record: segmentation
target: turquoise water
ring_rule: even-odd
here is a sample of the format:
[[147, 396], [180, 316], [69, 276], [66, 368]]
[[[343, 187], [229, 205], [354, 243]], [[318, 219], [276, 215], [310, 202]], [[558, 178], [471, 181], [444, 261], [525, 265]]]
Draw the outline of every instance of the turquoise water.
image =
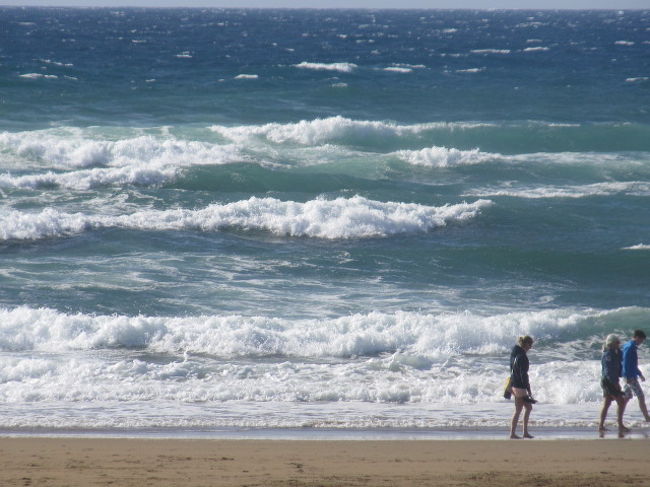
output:
[[[1, 8], [0, 63], [0, 400], [10, 413], [0, 420], [0, 427], [120, 428], [195, 427], [500, 427], [508, 422], [509, 408], [499, 396], [509, 350], [517, 335], [529, 333], [539, 339], [531, 355], [533, 388], [544, 407], [535, 419], [548, 426], [590, 426], [597, 414], [600, 347], [606, 334], [646, 327], [650, 316], [648, 198], [650, 194], [650, 11], [447, 11], [116, 9]], [[641, 350], [642, 369], [648, 362], [647, 351]]]

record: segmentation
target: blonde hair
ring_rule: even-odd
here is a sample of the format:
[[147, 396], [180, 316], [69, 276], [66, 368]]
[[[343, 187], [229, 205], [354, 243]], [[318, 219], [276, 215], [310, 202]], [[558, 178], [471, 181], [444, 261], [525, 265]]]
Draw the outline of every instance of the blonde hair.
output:
[[519, 337], [517, 342], [519, 346], [523, 347], [525, 345], [531, 345], [532, 347], [533, 341], [534, 341], [532, 337], [528, 335], [524, 336]]
[[615, 344], [619, 344], [620, 340], [616, 334], [609, 334], [606, 338], [605, 343], [603, 347], [603, 351], [605, 351], [613, 345]]

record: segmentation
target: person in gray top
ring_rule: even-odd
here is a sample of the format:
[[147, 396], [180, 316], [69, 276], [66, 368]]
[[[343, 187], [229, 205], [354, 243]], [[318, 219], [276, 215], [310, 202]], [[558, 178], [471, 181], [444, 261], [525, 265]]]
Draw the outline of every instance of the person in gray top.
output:
[[607, 430], [604, 425], [608, 411], [612, 401], [616, 401], [617, 405], [617, 412], [618, 434], [620, 438], [624, 437], [624, 434], [630, 430], [623, 425], [623, 415], [628, 398], [627, 398], [618, 382], [622, 372], [622, 354], [620, 348], [620, 340], [616, 335], [611, 334], [607, 336], [603, 349], [601, 361], [601, 384], [604, 399], [600, 415], [599, 430], [600, 437], [604, 437], [604, 435]]

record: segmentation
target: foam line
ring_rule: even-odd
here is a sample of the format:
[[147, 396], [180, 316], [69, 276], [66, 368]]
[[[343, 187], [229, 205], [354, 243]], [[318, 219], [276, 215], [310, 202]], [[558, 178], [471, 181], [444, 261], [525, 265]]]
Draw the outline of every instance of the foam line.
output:
[[382, 237], [404, 233], [423, 232], [452, 223], [462, 222], [472, 219], [492, 203], [488, 200], [435, 207], [409, 203], [381, 202], [356, 196], [352, 198], [338, 198], [333, 200], [317, 199], [303, 203], [266, 198], [256, 198], [225, 204], [213, 204], [198, 210], [177, 209], [167, 210], [146, 210], [119, 216], [109, 216], [65, 213], [49, 208], [37, 213], [31, 213], [9, 210], [0, 215], [0, 240], [20, 239], [37, 239], [62, 236], [99, 228], [115, 227], [149, 231], [197, 231], [212, 232], [232, 228], [267, 231], [277, 235], [331, 239]]

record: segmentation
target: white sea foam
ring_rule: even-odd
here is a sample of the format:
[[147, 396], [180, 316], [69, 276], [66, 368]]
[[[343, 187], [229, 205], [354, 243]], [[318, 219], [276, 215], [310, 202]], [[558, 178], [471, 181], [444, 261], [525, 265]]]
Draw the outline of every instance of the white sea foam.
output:
[[409, 73], [414, 72], [412, 68], [393, 66], [389, 67], [387, 67], [383, 69], [384, 71], [400, 73]]
[[455, 72], [460, 73], [478, 73], [486, 70], [485, 66], [480, 68], [472, 68], [456, 70]]
[[[503, 403], [500, 392], [507, 369], [507, 358], [515, 336], [527, 334], [542, 338], [552, 348], [545, 357], [544, 344], [531, 352], [531, 380], [540, 401], [554, 405], [597, 403], [601, 398], [598, 360], [572, 360], [570, 348], [562, 350], [562, 361], [554, 358], [553, 344], [577, 335], [607, 335], [609, 325], [628, 313], [643, 315], [643, 310], [630, 308], [610, 311], [558, 309], [483, 316], [465, 312], [438, 314], [408, 312], [356, 314], [332, 319], [292, 320], [259, 316], [221, 316], [169, 317], [68, 314], [49, 309], [20, 308], [0, 309], [0, 349], [5, 357], [0, 363], [0, 400], [6, 405], [31, 402], [30, 412], [41, 402], [76, 408], [86, 403], [121, 401], [124, 421], [141, 419], [132, 410], [138, 401], [157, 405], [169, 400], [176, 411], [185, 403], [219, 403], [225, 401], [275, 402], [307, 404], [324, 401], [336, 403], [384, 403], [456, 405]], [[436, 424], [469, 424], [455, 414], [434, 413]], [[399, 426], [400, 419], [413, 426], [412, 410], [403, 417], [384, 418], [386, 426]], [[231, 414], [221, 414], [240, 427], [236, 404]], [[344, 425], [358, 424], [359, 418], [339, 419]], [[484, 425], [490, 419], [481, 414], [478, 420]], [[261, 416], [259, 426], [270, 426]], [[303, 410], [298, 417], [312, 416]], [[123, 406], [129, 400], [129, 413]]]
[[459, 150], [454, 148], [438, 147], [432, 147], [419, 150], [404, 150], [393, 153], [401, 159], [411, 164], [430, 167], [449, 167], [480, 164], [490, 160], [503, 157], [498, 154], [485, 153], [477, 149], [469, 150]]
[[540, 52], [549, 51], [550, 49], [549, 47], [539, 46], [535, 46], [537, 47], [531, 47], [525, 48], [524, 47], [523, 52]]
[[[508, 351], [514, 339], [520, 335], [544, 336], [547, 340], [558, 340], [566, 334], [598, 332], [593, 324], [594, 320], [601, 320], [612, 313], [594, 310], [557, 309], [531, 312], [515, 312], [485, 316], [466, 312], [431, 314], [408, 312], [356, 314], [337, 318], [293, 320], [260, 316], [221, 316], [171, 317], [68, 314], [51, 309], [20, 307], [12, 309], [0, 308], [0, 349], [4, 352], [63, 352], [73, 350], [124, 349], [143, 348], [152, 352], [205, 354], [227, 360], [239, 357], [258, 358], [262, 357], [347, 358], [359, 356], [376, 357], [389, 352], [391, 361], [417, 369], [427, 370], [433, 362], [464, 354], [489, 356]], [[635, 312], [630, 308], [615, 312]]]
[[120, 216], [110, 216], [63, 213], [49, 208], [37, 213], [31, 213], [9, 210], [0, 215], [0, 240], [19, 239], [37, 239], [62, 236], [97, 228], [119, 227], [139, 230], [162, 231], [189, 230], [211, 232], [232, 228], [267, 231], [277, 235], [334, 239], [381, 237], [404, 233], [423, 232], [452, 223], [466, 221], [478, 215], [482, 209], [490, 206], [491, 202], [487, 200], [434, 207], [415, 204], [373, 201], [357, 196], [352, 198], [338, 198], [334, 200], [319, 199], [301, 203], [290, 201], [286, 202], [271, 198], [255, 198], [227, 204], [214, 204], [199, 210], [176, 209], [160, 211], [156, 210], [142, 211]]
[[650, 244], [645, 244], [641, 243], [639, 244], [626, 247], [622, 248], [625, 250], [650, 250]]
[[61, 67], [72, 67], [75, 66], [71, 63], [65, 63], [52, 60], [48, 59], [39, 59], [39, 61], [49, 64]]
[[615, 41], [614, 45], [627, 46], [631, 46], [635, 45], [635, 42], [631, 41], [623, 40], [622, 40]]
[[170, 163], [174, 162], [181, 165], [188, 163], [204, 164], [213, 161], [218, 161], [225, 156], [233, 156], [238, 152], [233, 145], [220, 145], [196, 141], [190, 141], [168, 137], [162, 138], [150, 136], [142, 136], [113, 140], [98, 139], [85, 136], [82, 131], [74, 130], [60, 134], [55, 131], [11, 132], [0, 132], [0, 149], [9, 151], [24, 159], [40, 161], [48, 167], [60, 169], [81, 168], [100, 166], [128, 166], [138, 163], [157, 161]]
[[419, 64], [418, 64], [398, 63], [393, 63], [392, 66], [396, 67], [400, 67], [414, 69], [425, 69], [427, 65]]
[[508, 186], [485, 188], [479, 188], [466, 192], [463, 196], [480, 197], [490, 197], [505, 196], [530, 199], [555, 198], [581, 198], [599, 196], [609, 196], [617, 194], [623, 194], [633, 196], [641, 196], [645, 197], [650, 196], [650, 183], [642, 181], [632, 181], [628, 182], [619, 182], [597, 183], [585, 185], [550, 186], [522, 187], [514, 187]]
[[520, 23], [515, 26], [517, 28], [537, 28], [542, 27], [549, 24], [543, 22], [535, 21], [531, 21], [527, 22], [524, 22]]
[[633, 83], [644, 82], [650, 80], [650, 77], [629, 77], [631, 78], [626, 78], [625, 82]]
[[[639, 152], [635, 154], [607, 153], [579, 152], [552, 152], [513, 154], [509, 155], [496, 153], [481, 152], [476, 149], [472, 151], [458, 151], [454, 149], [449, 149], [450, 153], [462, 156], [461, 161], [465, 163], [481, 163], [491, 161], [497, 161], [503, 163], [521, 165], [565, 165], [606, 167], [611, 166], [623, 167], [625, 165], [632, 167], [638, 167], [639, 161], [643, 161], [646, 156], [646, 152]], [[418, 151], [401, 151], [407, 155], [411, 152], [417, 157]], [[561, 124], [562, 127], [576, 127], [572, 124]], [[437, 147], [431, 149], [435, 160]], [[548, 123], [541, 126], [553, 127], [557, 125]], [[424, 157], [429, 149], [423, 149]], [[508, 185], [506, 189], [512, 189]]]
[[500, 54], [504, 55], [512, 53], [510, 49], [475, 49], [470, 51], [471, 52], [475, 54]]
[[358, 66], [353, 63], [344, 62], [330, 63], [318, 63], [304, 61], [293, 66], [297, 68], [302, 69], [317, 70], [336, 71], [340, 72], [349, 73], [355, 70]]
[[161, 184], [174, 179], [181, 168], [194, 165], [209, 165], [229, 163], [246, 159], [233, 144], [222, 145], [196, 141], [189, 141], [166, 137], [141, 136], [114, 141], [92, 139], [83, 136], [82, 132], [73, 130], [69, 135], [48, 131], [42, 131], [11, 133], [7, 132], [0, 133], [0, 149], [7, 151], [20, 161], [15, 168], [24, 170], [27, 160], [33, 166], [51, 169], [44, 173], [24, 175], [0, 174], [0, 187], [34, 188], [45, 185], [56, 185], [68, 188], [85, 189], [108, 184]]
[[27, 73], [25, 74], [21, 74], [20, 76], [21, 78], [32, 79], [58, 79], [58, 75], [53, 75], [38, 73]]
[[179, 174], [181, 168], [168, 165], [155, 166], [151, 165], [141, 165], [137, 167], [97, 168], [60, 173], [50, 172], [19, 176], [13, 176], [6, 174], [0, 174], [0, 188], [25, 188], [34, 189], [49, 186], [57, 186], [61, 188], [84, 190], [107, 185], [130, 185], [157, 186], [175, 180]]
[[212, 126], [211, 130], [229, 139], [242, 143], [246, 142], [253, 137], [261, 137], [278, 144], [290, 142], [306, 145], [316, 145], [347, 138], [361, 139], [366, 138], [400, 137], [407, 135], [417, 135], [428, 130], [439, 129], [459, 130], [492, 125], [488, 123], [474, 123], [468, 122], [452, 123], [438, 122], [409, 125], [402, 125], [391, 122], [354, 120], [339, 116], [321, 119], [307, 120], [287, 124], [273, 123], [262, 125], [251, 125], [230, 127], [218, 125]]
[[[506, 160], [518, 163], [542, 163], [549, 164], [603, 166], [616, 165], [621, 165], [631, 162], [638, 166], [638, 162], [646, 157], [647, 152], [639, 152], [635, 154], [609, 153], [581, 152], [543, 152], [541, 153], [528, 153], [503, 156]], [[562, 127], [575, 127], [578, 125], [568, 124], [545, 124], [549, 127], [561, 126]]]
[[246, 79], [251, 80], [258, 79], [259, 77], [259, 75], [255, 74], [240, 74], [236, 76], [235, 75], [234, 79]]

